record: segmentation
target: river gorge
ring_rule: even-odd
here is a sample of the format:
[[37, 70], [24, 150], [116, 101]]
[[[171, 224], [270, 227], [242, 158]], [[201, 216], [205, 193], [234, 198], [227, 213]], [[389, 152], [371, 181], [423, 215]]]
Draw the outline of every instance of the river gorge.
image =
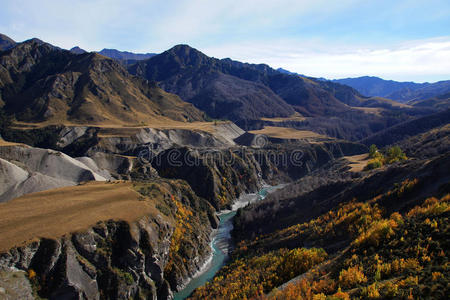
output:
[[218, 228], [213, 234], [214, 236], [211, 245], [212, 252], [210, 259], [208, 259], [197, 275], [192, 278], [180, 291], [174, 294], [174, 300], [179, 300], [186, 299], [196, 288], [201, 286], [211, 280], [220, 269], [227, 261], [229, 254], [233, 247], [231, 232], [233, 228], [233, 221], [238, 209], [244, 207], [250, 203], [262, 200], [270, 193], [285, 186], [285, 184], [281, 184], [274, 186], [264, 185], [263, 188], [256, 193], [244, 194], [239, 197], [232, 206], [232, 210], [222, 210], [217, 214], [220, 220]]

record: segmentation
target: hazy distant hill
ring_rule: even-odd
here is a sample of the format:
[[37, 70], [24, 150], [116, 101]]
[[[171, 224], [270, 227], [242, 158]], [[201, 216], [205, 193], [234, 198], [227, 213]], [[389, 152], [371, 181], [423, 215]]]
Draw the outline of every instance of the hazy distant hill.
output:
[[359, 91], [362, 95], [369, 96], [377, 96], [391, 99], [402, 102], [406, 102], [412, 100], [422, 100], [438, 96], [450, 92], [450, 81], [442, 81], [434, 83], [425, 83], [401, 82], [389, 80], [385, 80], [381, 78], [368, 76], [363, 76], [363, 77], [332, 80], [332, 81], [347, 85], [352, 87]]
[[5, 109], [8, 113], [15, 114], [17, 119], [30, 122], [39, 122], [46, 121], [52, 123], [127, 124], [150, 123], [155, 121], [174, 120], [184, 121], [203, 120], [203, 114], [191, 105], [182, 101], [176, 96], [165, 92], [148, 81], [130, 75], [118, 62], [95, 53], [88, 53], [77, 55], [65, 50], [60, 50], [51, 45], [35, 40], [30, 40], [19, 44], [15, 48], [0, 54], [0, 82], [1, 102], [5, 103]]
[[371, 96], [388, 97], [392, 93], [401, 89], [416, 89], [421, 88], [422, 84], [411, 82], [399, 82], [391, 80], [385, 80], [381, 78], [377, 77], [369, 76], [362, 76], [364, 77], [352, 78], [336, 79], [331, 81], [347, 85], [352, 87], [359, 91], [363, 95], [367, 96]]
[[441, 97], [445, 94], [450, 93], [450, 80], [446, 81], [441, 81], [434, 83], [430, 83], [432, 84], [427, 83], [423, 84], [420, 88], [415, 89], [411, 89], [405, 88], [394, 92], [389, 95], [389, 98], [403, 102], [414, 100], [423, 100], [436, 97]]
[[114, 49], [106, 49], [106, 48], [98, 52], [100, 54], [114, 59], [123, 60], [142, 60], [150, 58], [156, 55], [155, 53], [147, 53], [143, 54], [139, 53], [134, 53], [126, 51], [121, 51]]
[[[136, 63], [138, 61], [147, 59], [152, 57], [156, 55], [155, 53], [144, 53], [146, 54], [138, 53], [134, 53], [126, 51], [121, 51], [114, 49], [106, 49], [106, 48], [96, 53], [98, 53], [104, 56], [114, 59], [118, 61], [124, 65], [128, 65]], [[87, 51], [77, 46], [76, 46], [69, 50], [73, 53], [78, 54], [82, 54], [87, 52]]]

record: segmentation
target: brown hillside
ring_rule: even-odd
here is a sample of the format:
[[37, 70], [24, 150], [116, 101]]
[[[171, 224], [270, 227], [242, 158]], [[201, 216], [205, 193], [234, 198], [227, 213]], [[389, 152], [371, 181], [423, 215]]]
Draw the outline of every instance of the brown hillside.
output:
[[116, 61], [94, 53], [88, 53], [80, 55], [73, 54], [68, 51], [56, 49], [47, 44], [40, 44], [34, 41], [30, 41], [21, 44], [14, 48], [0, 55], [0, 89], [3, 103], [7, 112], [15, 115], [18, 120], [29, 122], [44, 122], [50, 124], [70, 123], [74, 124], [145, 125], [149, 125], [159, 121], [164, 122], [172, 120], [183, 122], [203, 121], [203, 113], [195, 108], [190, 104], [184, 102], [177, 96], [165, 92], [149, 81], [132, 76]]
[[19, 246], [27, 244], [32, 240], [39, 237], [56, 238], [68, 233], [84, 230], [100, 221], [104, 221], [112, 219], [118, 220], [133, 221], [144, 215], [157, 212], [152, 201], [139, 201], [141, 195], [132, 188], [131, 183], [119, 182], [105, 183], [93, 182], [88, 184], [72, 187], [68, 187], [34, 193], [23, 196], [6, 203], [0, 204], [0, 251], [8, 250], [15, 246]]

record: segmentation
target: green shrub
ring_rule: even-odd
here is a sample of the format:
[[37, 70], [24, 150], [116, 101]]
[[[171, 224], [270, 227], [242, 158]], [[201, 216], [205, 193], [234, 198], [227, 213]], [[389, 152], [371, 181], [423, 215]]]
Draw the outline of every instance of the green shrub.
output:
[[405, 160], [407, 159], [406, 155], [399, 146], [395, 146], [388, 148], [387, 152], [385, 156], [381, 153], [375, 145], [371, 145], [369, 151], [369, 158], [371, 158], [365, 168], [365, 170], [370, 170], [378, 168], [386, 164], [391, 164], [397, 161]]
[[373, 159], [371, 160], [367, 163], [367, 164], [365, 168], [366, 170], [370, 170], [374, 169], [379, 168], [382, 166], [383, 166], [383, 164], [382, 160], [378, 159]]
[[405, 160], [407, 159], [406, 155], [401, 149], [399, 146], [393, 146], [388, 149], [387, 154], [386, 163], [391, 164], [389, 163], [393, 163], [397, 161]]

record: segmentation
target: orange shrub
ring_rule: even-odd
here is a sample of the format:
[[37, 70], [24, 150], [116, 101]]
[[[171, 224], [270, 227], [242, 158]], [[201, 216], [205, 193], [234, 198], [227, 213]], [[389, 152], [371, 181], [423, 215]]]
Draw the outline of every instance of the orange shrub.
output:
[[355, 287], [355, 285], [367, 282], [367, 278], [364, 274], [360, 266], [352, 266], [354, 267], [350, 267], [346, 270], [341, 270], [339, 277], [339, 283], [342, 287], [347, 288], [351, 288]]
[[381, 241], [390, 237], [394, 234], [394, 230], [398, 225], [396, 221], [392, 219], [388, 220], [384, 219], [374, 223], [367, 231], [361, 233], [359, 237], [355, 239], [354, 244], [358, 245], [363, 244], [367, 244], [375, 246], [378, 246]]

